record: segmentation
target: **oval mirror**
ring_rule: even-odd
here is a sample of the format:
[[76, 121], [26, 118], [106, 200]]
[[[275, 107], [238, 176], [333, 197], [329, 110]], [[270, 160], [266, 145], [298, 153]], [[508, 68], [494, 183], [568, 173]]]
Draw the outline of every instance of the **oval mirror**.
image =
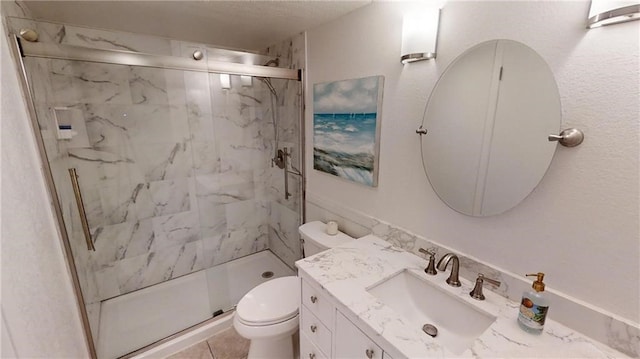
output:
[[558, 134], [561, 123], [561, 111], [559, 94], [553, 75], [545, 61], [532, 49], [521, 43], [509, 40], [492, 40], [480, 44], [468, 50], [454, 60], [439, 79], [428, 101], [422, 125], [428, 132], [420, 137], [425, 172], [435, 192], [452, 209], [471, 216], [488, 216], [505, 212], [520, 203], [538, 184], [548, 168], [557, 144], [548, 140], [549, 134]]

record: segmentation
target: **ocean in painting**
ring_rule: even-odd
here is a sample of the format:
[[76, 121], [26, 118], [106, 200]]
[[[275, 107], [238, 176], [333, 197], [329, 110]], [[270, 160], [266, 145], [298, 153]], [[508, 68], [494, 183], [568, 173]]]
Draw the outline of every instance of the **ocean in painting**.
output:
[[376, 121], [377, 113], [314, 113], [314, 169], [328, 173], [369, 186], [373, 186], [374, 159], [376, 130]]

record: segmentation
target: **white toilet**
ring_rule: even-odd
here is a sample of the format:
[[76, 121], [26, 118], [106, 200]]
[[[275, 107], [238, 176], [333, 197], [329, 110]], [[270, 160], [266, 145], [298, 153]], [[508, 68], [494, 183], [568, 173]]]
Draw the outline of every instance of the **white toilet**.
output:
[[[247, 293], [239, 302], [236, 308], [233, 323], [235, 329], [242, 336], [251, 340], [248, 359], [259, 358], [275, 358], [279, 359], [294, 358], [293, 345], [293, 334], [298, 332], [300, 291], [300, 279], [294, 275], [271, 280], [257, 286]], [[341, 232], [335, 235], [326, 234], [326, 224], [316, 221], [304, 224], [298, 228], [304, 242], [304, 250], [307, 257], [352, 240], [353, 238]]]

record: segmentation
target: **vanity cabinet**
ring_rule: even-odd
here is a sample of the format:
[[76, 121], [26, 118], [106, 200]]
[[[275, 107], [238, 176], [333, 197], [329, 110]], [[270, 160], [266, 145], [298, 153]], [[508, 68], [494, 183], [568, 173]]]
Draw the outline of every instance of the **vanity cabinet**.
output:
[[[299, 292], [300, 359], [340, 358], [344, 359], [391, 358], [399, 359], [416, 358], [466, 358], [555, 357], [623, 358], [627, 356], [556, 322], [548, 318], [542, 335], [529, 335], [521, 330], [516, 322], [518, 304], [494, 293], [486, 293], [486, 301], [476, 301], [468, 295], [473, 283], [465, 281], [461, 287], [453, 288], [446, 284], [447, 272], [428, 278], [422, 271], [427, 262], [413, 254], [394, 247], [387, 242], [373, 235], [369, 235], [322, 253], [296, 262], [301, 288]], [[421, 330], [420, 323], [432, 323], [440, 326], [440, 335], [434, 339]], [[407, 301], [406, 295], [423, 300], [417, 304], [439, 303], [437, 307], [415, 307]]]
[[389, 355], [385, 353], [376, 343], [367, 336], [353, 323], [337, 309], [334, 301], [324, 292], [312, 282], [303, 277], [301, 281], [300, 332], [300, 359], [345, 358], [392, 359]]

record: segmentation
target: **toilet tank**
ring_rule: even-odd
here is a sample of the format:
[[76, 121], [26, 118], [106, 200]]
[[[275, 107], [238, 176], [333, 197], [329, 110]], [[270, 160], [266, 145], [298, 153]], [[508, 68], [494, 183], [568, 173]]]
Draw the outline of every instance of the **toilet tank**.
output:
[[299, 227], [299, 231], [304, 241], [304, 248], [305, 256], [308, 257], [328, 249], [338, 246], [354, 239], [355, 238], [349, 236], [344, 233], [339, 231], [336, 235], [330, 235], [326, 233], [326, 224], [319, 221], [315, 221], [313, 222], [309, 222], [304, 224]]

